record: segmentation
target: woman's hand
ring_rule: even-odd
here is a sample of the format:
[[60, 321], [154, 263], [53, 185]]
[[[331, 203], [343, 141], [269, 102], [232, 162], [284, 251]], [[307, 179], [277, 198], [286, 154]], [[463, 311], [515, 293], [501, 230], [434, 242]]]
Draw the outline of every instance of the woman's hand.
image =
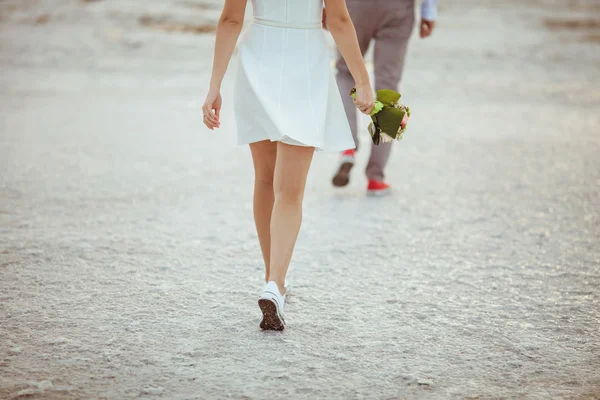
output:
[[373, 91], [369, 83], [365, 85], [357, 86], [356, 89], [356, 97], [354, 101], [357, 108], [363, 113], [369, 116], [375, 106], [375, 101]]
[[213, 130], [220, 127], [220, 119], [219, 121], [222, 98], [220, 93], [220, 89], [211, 88], [208, 93], [206, 99], [202, 108], [203, 114], [203, 122], [209, 129]]

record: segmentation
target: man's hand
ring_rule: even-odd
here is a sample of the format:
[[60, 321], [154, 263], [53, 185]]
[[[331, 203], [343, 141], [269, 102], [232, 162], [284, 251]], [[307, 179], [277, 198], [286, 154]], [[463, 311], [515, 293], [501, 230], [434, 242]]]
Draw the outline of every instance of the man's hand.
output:
[[431, 20], [422, 19], [420, 25], [420, 37], [422, 38], [426, 38], [430, 36], [431, 36], [435, 26], [435, 21]]
[[327, 15], [326, 10], [327, 9], [323, 8], [322, 13], [322, 25], [323, 29], [328, 30], [327, 25]]

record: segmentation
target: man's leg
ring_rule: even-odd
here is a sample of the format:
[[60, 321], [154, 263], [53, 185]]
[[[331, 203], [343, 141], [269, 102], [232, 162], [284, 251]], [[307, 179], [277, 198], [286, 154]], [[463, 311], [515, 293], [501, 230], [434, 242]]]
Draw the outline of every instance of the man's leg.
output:
[[[343, 58], [338, 51], [338, 57], [336, 65], [337, 69], [337, 73], [336, 78], [354, 140], [357, 150], [359, 145], [357, 123], [357, 109], [352, 99], [349, 94], [355, 83], [353, 78]], [[370, 17], [369, 10], [369, 2], [365, 1], [348, 1], [347, 6], [352, 20], [355, 26], [361, 52], [364, 56], [368, 49], [370, 43], [375, 31], [374, 19]], [[333, 178], [333, 185], [339, 187], [347, 185], [349, 181], [349, 175], [354, 163], [353, 151], [351, 154], [344, 154], [338, 170], [336, 174]]]
[[[397, 90], [401, 78], [409, 40], [414, 24], [414, 0], [400, 0], [388, 3], [390, 8], [386, 12], [387, 17], [381, 24], [375, 36], [375, 86], [376, 90], [386, 89]], [[391, 153], [392, 143], [381, 143], [379, 146], [372, 145], [370, 158], [366, 170], [368, 180], [384, 181], [384, 169]]]

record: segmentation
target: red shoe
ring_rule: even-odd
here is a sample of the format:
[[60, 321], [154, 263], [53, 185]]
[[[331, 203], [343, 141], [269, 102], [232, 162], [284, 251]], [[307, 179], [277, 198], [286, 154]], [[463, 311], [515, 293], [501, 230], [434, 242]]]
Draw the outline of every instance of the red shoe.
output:
[[356, 151], [353, 149], [351, 150], [347, 150], [341, 153], [341, 157], [340, 164], [339, 168], [336, 174], [332, 180], [333, 185], [337, 187], [341, 187], [345, 186], [349, 183], [350, 173], [351, 170], [354, 165]]
[[341, 155], [342, 161], [347, 160], [352, 162], [353, 164], [356, 153], [356, 150], [354, 149], [350, 149], [342, 152]]
[[368, 195], [375, 196], [382, 196], [388, 194], [391, 190], [391, 186], [383, 181], [369, 180], [368, 184], [367, 193]]

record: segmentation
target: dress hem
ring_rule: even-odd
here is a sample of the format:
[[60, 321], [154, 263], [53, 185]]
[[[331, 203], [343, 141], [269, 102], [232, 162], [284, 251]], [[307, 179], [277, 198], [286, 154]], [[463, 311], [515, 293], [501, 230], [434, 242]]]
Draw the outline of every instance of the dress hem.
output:
[[280, 142], [285, 144], [297, 146], [302, 147], [313, 147], [316, 151], [325, 152], [343, 152], [343, 151], [356, 148], [355, 144], [352, 144], [351, 147], [346, 146], [334, 147], [329, 147], [325, 148], [321, 145], [314, 145], [301, 142], [294, 139], [289, 138], [285, 138], [274, 140], [267, 137], [263, 139], [250, 140], [246, 141], [238, 141], [238, 146], [247, 145], [264, 141], [269, 141], [273, 143]]

